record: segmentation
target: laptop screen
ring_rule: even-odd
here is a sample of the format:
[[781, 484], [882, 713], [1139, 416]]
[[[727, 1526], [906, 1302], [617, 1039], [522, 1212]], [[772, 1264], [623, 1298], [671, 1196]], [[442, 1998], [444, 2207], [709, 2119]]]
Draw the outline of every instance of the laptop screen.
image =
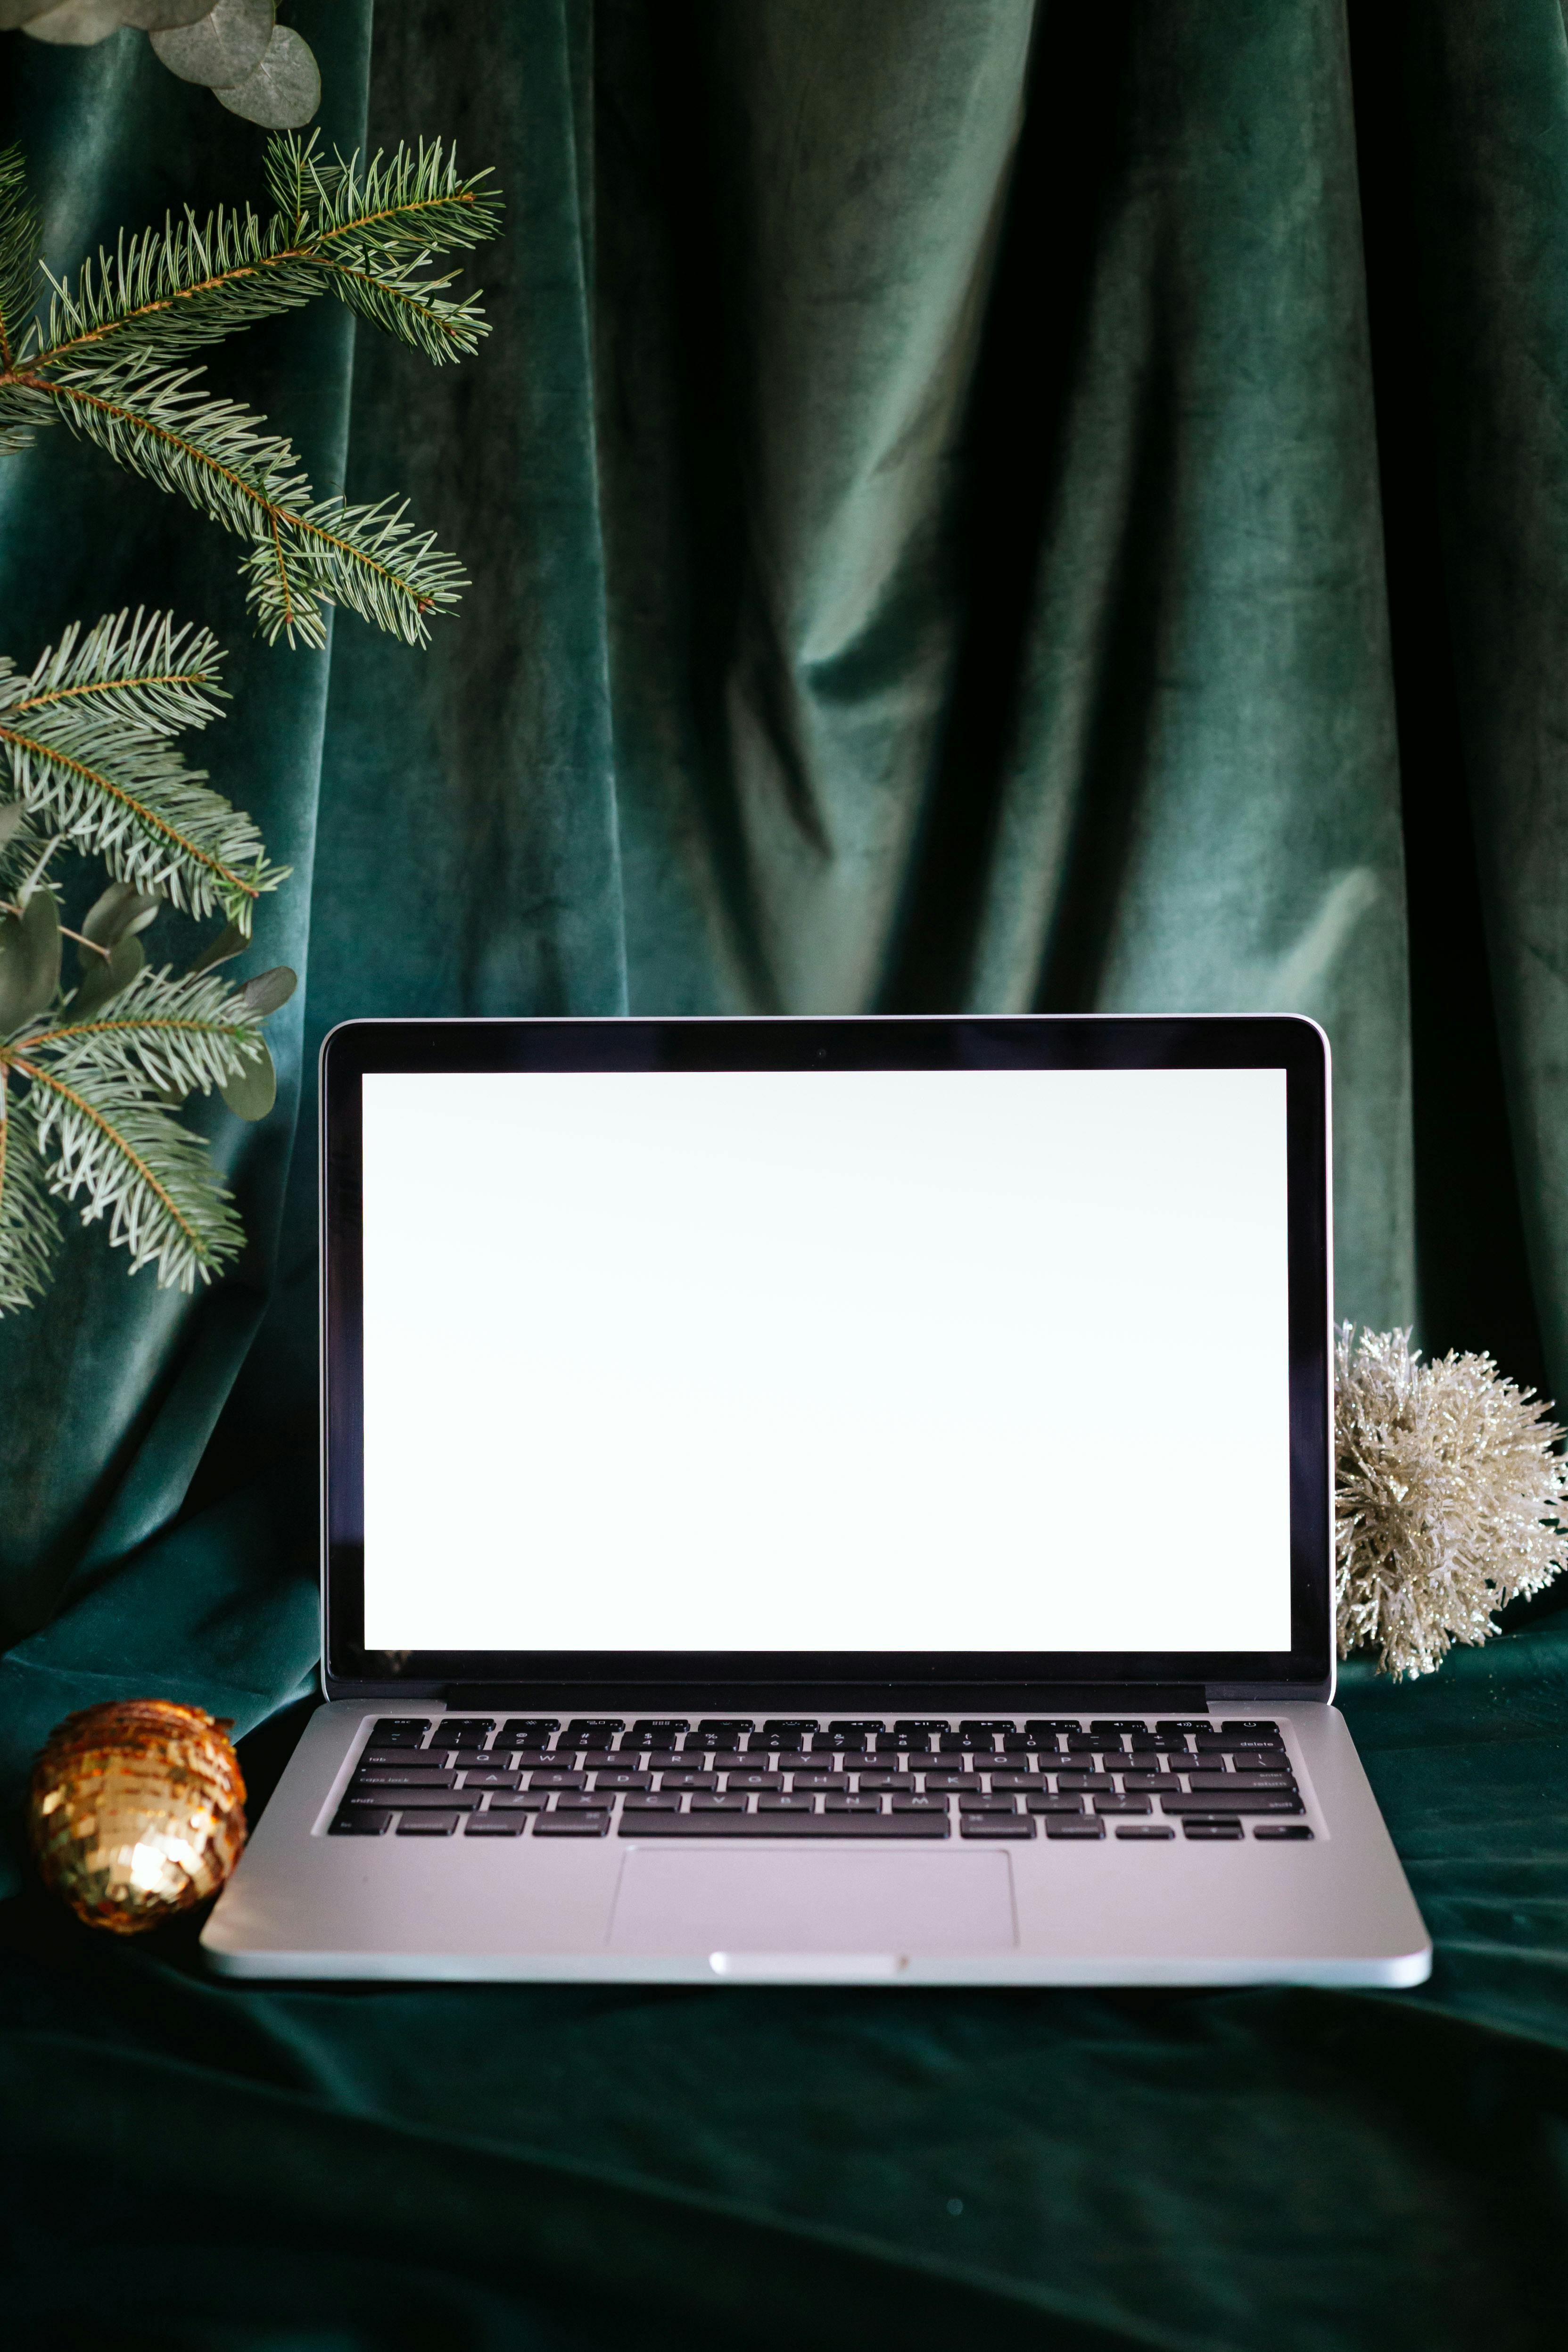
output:
[[1285, 1652], [1292, 1641], [1285, 1069], [1202, 1067], [367, 1071], [363, 1079], [363, 1643], [370, 1652]]

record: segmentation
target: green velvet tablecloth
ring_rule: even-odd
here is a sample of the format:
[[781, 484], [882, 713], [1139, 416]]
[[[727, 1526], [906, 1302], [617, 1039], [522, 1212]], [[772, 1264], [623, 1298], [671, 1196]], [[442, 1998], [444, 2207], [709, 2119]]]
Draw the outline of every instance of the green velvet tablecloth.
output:
[[1431, 1984], [1394, 1997], [1278, 1990], [1150, 1994], [385, 1987], [244, 1990], [205, 1978], [188, 1924], [128, 1946], [79, 1929], [35, 1892], [3, 1906], [5, 2309], [26, 2314], [14, 2344], [221, 2347], [223, 2352], [458, 2352], [632, 2345], [1025, 2344], [1312, 2352], [1561, 2346], [1568, 2307], [1568, 1624], [1547, 1620], [1409, 1687], [1349, 1675], [1342, 1698], [1437, 1946]]

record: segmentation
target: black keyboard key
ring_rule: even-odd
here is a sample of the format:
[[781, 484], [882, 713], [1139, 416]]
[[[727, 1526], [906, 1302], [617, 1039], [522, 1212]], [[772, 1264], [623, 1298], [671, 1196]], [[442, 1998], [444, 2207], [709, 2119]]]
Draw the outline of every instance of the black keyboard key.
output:
[[762, 1727], [763, 1735], [797, 1735], [797, 1744], [802, 1744], [820, 1728], [817, 1718], [764, 1718]]
[[1032, 1789], [1037, 1790], [1043, 1786], [1040, 1778], [1036, 1774], [1016, 1769], [993, 1772], [990, 1777], [990, 1788], [996, 1792], [1025, 1792]]
[[857, 1777], [857, 1784], [861, 1792], [873, 1791], [889, 1792], [892, 1791], [913, 1792], [916, 1782], [912, 1774], [906, 1772], [871, 1770], [860, 1772]]
[[1215, 1727], [1208, 1719], [1162, 1719], [1156, 1721], [1153, 1727], [1156, 1734], [1186, 1735], [1211, 1730]]
[[741, 1770], [731, 1770], [726, 1775], [725, 1789], [730, 1792], [743, 1791], [782, 1790], [784, 1784], [783, 1773], [748, 1768]]
[[1294, 1776], [1286, 1769], [1274, 1772], [1261, 1772], [1248, 1769], [1224, 1773], [1195, 1769], [1187, 1776], [1189, 1788], [1194, 1792], [1220, 1792], [1228, 1797], [1231, 1793], [1278, 1790], [1295, 1792]]
[[1026, 1814], [1000, 1815], [993, 1812], [980, 1813], [962, 1811], [960, 1822], [961, 1834], [966, 1838], [984, 1837], [1016, 1839], [1033, 1839], [1037, 1833], [1035, 1821]]
[[745, 1743], [745, 1751], [750, 1759], [775, 1756], [785, 1759], [804, 1752], [806, 1742], [816, 1729], [812, 1726], [812, 1731], [770, 1730], [752, 1735]]
[[561, 1791], [555, 1796], [552, 1809], [559, 1811], [604, 1811], [613, 1804], [614, 1799], [596, 1793], [579, 1790]]
[[391, 1810], [368, 1808], [347, 1810], [339, 1812], [330, 1824], [329, 1834], [374, 1836], [384, 1834], [390, 1827], [393, 1817]]
[[544, 1811], [551, 1801], [550, 1791], [530, 1791], [519, 1793], [499, 1792], [491, 1796], [488, 1809], [491, 1811], [501, 1811], [526, 1812]]
[[937, 1744], [938, 1750], [942, 1755], [990, 1754], [996, 1752], [999, 1738], [1005, 1735], [983, 1727], [962, 1727], [957, 1730], [946, 1732], [940, 1736]]
[[1118, 1826], [1115, 1831], [1116, 1838], [1122, 1840], [1145, 1841], [1169, 1841], [1175, 1837], [1174, 1826], [1160, 1823], [1130, 1823]]
[[952, 1727], [949, 1720], [944, 1718], [897, 1718], [892, 1727], [893, 1733], [922, 1734], [937, 1737], [946, 1732]]
[[374, 1744], [384, 1746], [419, 1745], [431, 1728], [431, 1717], [378, 1719], [372, 1727], [371, 1739]]
[[521, 1776], [517, 1772], [487, 1767], [464, 1769], [463, 1786], [469, 1789], [485, 1789], [515, 1790], [521, 1784]]
[[1233, 1816], [1272, 1813], [1295, 1814], [1305, 1810], [1298, 1793], [1287, 1790], [1233, 1794], [1228, 1786], [1222, 1800], [1206, 1793], [1161, 1795], [1160, 1803], [1165, 1815]]
[[626, 1727], [624, 1718], [574, 1718], [570, 1720], [560, 1744], [579, 1748], [597, 1747], [607, 1748]]
[[1051, 1795], [1043, 1791], [1031, 1791], [1025, 1799], [1026, 1810], [1032, 1814], [1080, 1816], [1086, 1811], [1083, 1797], [1068, 1794]]
[[1310, 1826], [1300, 1823], [1282, 1823], [1264, 1822], [1254, 1825], [1252, 1832], [1254, 1839], [1275, 1841], [1310, 1841], [1315, 1835]]
[[878, 1796], [838, 1791], [826, 1795], [824, 1800], [825, 1810], [835, 1812], [850, 1812], [863, 1814], [878, 1814], [881, 1811]]
[[1220, 1732], [1225, 1735], [1266, 1735], [1274, 1739], [1281, 1738], [1279, 1723], [1267, 1719], [1222, 1720], [1219, 1726]]
[[812, 1814], [815, 1811], [815, 1801], [810, 1795], [784, 1794], [766, 1792], [758, 1798], [758, 1812], [783, 1812]]
[[493, 1719], [468, 1717], [455, 1718], [448, 1717], [442, 1719], [437, 1728], [436, 1738], [437, 1742], [459, 1749], [483, 1748], [495, 1727]]
[[1005, 1735], [1002, 1744], [1004, 1752], [1010, 1757], [1024, 1759], [1036, 1754], [1047, 1756], [1061, 1753], [1061, 1744], [1055, 1732], [1026, 1729], [1023, 1732]]
[[689, 1729], [689, 1720], [686, 1718], [639, 1718], [635, 1720], [629, 1737], [647, 1746], [673, 1748], [677, 1738]]
[[1088, 1734], [1075, 1733], [1068, 1736], [1066, 1742], [1067, 1753], [1075, 1756], [1091, 1756], [1101, 1751], [1102, 1740]]
[[830, 1769], [795, 1770], [791, 1777], [791, 1787], [795, 1791], [819, 1793], [840, 1790], [848, 1785], [844, 1775]]
[[402, 1811], [397, 1833], [401, 1836], [412, 1835], [449, 1836], [455, 1832], [463, 1815], [458, 1811]]
[[533, 1836], [603, 1836], [607, 1833], [610, 1819], [609, 1811], [563, 1812], [554, 1810], [536, 1815], [532, 1832]]
[[1013, 1815], [1018, 1811], [1016, 1798], [1007, 1794], [986, 1795], [976, 1793], [965, 1793], [959, 1797], [958, 1805], [961, 1815], [985, 1813], [995, 1816]]
[[1068, 1719], [1031, 1718], [1025, 1721], [1024, 1731], [1026, 1736], [1059, 1736], [1064, 1738], [1081, 1734], [1083, 1727], [1079, 1719]]
[[810, 1752], [815, 1755], [839, 1753], [859, 1753], [865, 1751], [869, 1735], [866, 1731], [856, 1729], [840, 1729], [818, 1732], [813, 1735], [809, 1742]]
[[1091, 1719], [1088, 1727], [1090, 1735], [1105, 1735], [1119, 1740], [1122, 1736], [1145, 1732], [1149, 1727], [1145, 1720], [1139, 1718], [1121, 1718], [1118, 1719]]
[[468, 1815], [465, 1825], [465, 1834], [497, 1837], [514, 1837], [522, 1833], [527, 1826], [527, 1814], [522, 1811], [487, 1811]]
[[1130, 1792], [1155, 1792], [1162, 1790], [1179, 1790], [1181, 1783], [1175, 1776], [1167, 1772], [1130, 1770], [1123, 1773], [1122, 1783], [1124, 1790]]
[[1113, 1793], [1115, 1786], [1114, 1779], [1108, 1773], [1063, 1769], [1056, 1776], [1058, 1790], [1065, 1791], [1104, 1793]]
[[828, 1733], [846, 1732], [857, 1732], [871, 1737], [881, 1735], [885, 1727], [880, 1719], [830, 1719], [826, 1727]]
[[735, 1815], [694, 1811], [671, 1815], [623, 1817], [618, 1827], [621, 1835], [690, 1838], [732, 1837], [744, 1839], [791, 1838], [877, 1842], [945, 1838], [950, 1832], [945, 1810], [933, 1813], [898, 1811], [868, 1815], [853, 1812], [814, 1812], [807, 1814], [759, 1809], [756, 1812]]
[[746, 1812], [748, 1801], [743, 1794], [731, 1795], [728, 1794], [700, 1793], [691, 1797], [691, 1807], [694, 1811], [736, 1814]]
[[897, 1793], [890, 1799], [893, 1812], [937, 1815], [946, 1818], [948, 1808], [945, 1799]]
[[906, 1757], [925, 1755], [931, 1752], [940, 1733], [915, 1730], [900, 1731], [883, 1730], [877, 1735], [870, 1746], [879, 1759], [895, 1759]]
[[504, 1744], [512, 1748], [536, 1748], [547, 1747], [552, 1737], [559, 1727], [559, 1718], [512, 1718], [503, 1724], [496, 1742], [498, 1746]]
[[664, 1773], [660, 1778], [659, 1786], [662, 1790], [685, 1791], [711, 1791], [718, 1788], [718, 1776], [715, 1772], [682, 1768]]
[[1236, 1842], [1243, 1839], [1244, 1832], [1240, 1822], [1206, 1822], [1189, 1820], [1183, 1823], [1184, 1835], [1189, 1841]]
[[951, 1769], [926, 1771], [922, 1776], [923, 1787], [928, 1793], [956, 1793], [973, 1790], [977, 1784], [973, 1775], [966, 1772]]
[[346, 1802], [353, 1807], [391, 1805], [400, 1811], [414, 1810], [479, 1810], [483, 1801], [480, 1791], [466, 1792], [449, 1789], [361, 1789], [358, 1783], [353, 1783], [347, 1793]]
[[750, 1736], [737, 1733], [732, 1730], [700, 1728], [687, 1735], [680, 1743], [680, 1753], [687, 1758], [705, 1757], [717, 1753], [736, 1754], [749, 1741]]
[[705, 1739], [722, 1734], [722, 1744], [737, 1748], [742, 1740], [752, 1735], [756, 1727], [752, 1718], [703, 1718], [700, 1720], [699, 1732]]
[[549, 1766], [536, 1769], [530, 1772], [528, 1784], [531, 1789], [581, 1790], [586, 1786], [586, 1775], [584, 1771], [565, 1767]]
[[595, 1772], [592, 1784], [595, 1790], [645, 1790], [652, 1788], [652, 1776], [647, 1772], [616, 1766]]
[[1098, 1815], [1148, 1814], [1152, 1809], [1151, 1798], [1143, 1795], [1099, 1795], [1094, 1798], [1093, 1810]]
[[671, 1811], [680, 1810], [681, 1798], [678, 1793], [637, 1791], [626, 1796], [624, 1809], [627, 1811]]
[[379, 1787], [386, 1788], [451, 1789], [457, 1786], [457, 1773], [452, 1770], [416, 1768], [367, 1769], [363, 1766], [354, 1775], [353, 1785], [355, 1789]]
[[1047, 1816], [1044, 1825], [1047, 1838], [1055, 1840], [1068, 1839], [1102, 1840], [1105, 1834], [1105, 1824], [1096, 1817], [1085, 1815], [1076, 1819], [1068, 1819], [1058, 1816]]

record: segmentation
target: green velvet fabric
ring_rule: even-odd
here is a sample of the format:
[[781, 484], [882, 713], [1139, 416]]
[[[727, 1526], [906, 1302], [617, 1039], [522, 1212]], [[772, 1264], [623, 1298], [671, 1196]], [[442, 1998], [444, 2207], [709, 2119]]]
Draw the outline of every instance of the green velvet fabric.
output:
[[[194, 1302], [162, 1295], [81, 1235], [47, 1306], [0, 1328], [0, 1769], [9, 1801], [49, 1724], [93, 1696], [163, 1691], [259, 1725], [313, 1674], [313, 1052], [352, 1014], [951, 1009], [1301, 1009], [1333, 1039], [1340, 1311], [1470, 1347], [1568, 1397], [1568, 48], [1556, 0], [299, 0], [324, 72], [323, 131], [343, 145], [452, 131], [507, 189], [506, 236], [477, 260], [495, 329], [477, 360], [439, 374], [326, 308], [251, 333], [214, 371], [293, 432], [321, 488], [405, 492], [473, 574], [464, 610], [417, 656], [346, 620], [318, 656], [250, 640], [228, 542], [57, 432], [0, 471], [0, 648], [25, 661], [67, 621], [144, 601], [212, 622], [233, 648], [234, 709], [205, 751], [296, 878], [265, 910], [258, 960], [297, 964], [306, 986], [274, 1026], [281, 1102], [259, 1129], [212, 1121], [252, 1237], [236, 1277]], [[1061, 2346], [1533, 2345], [1561, 2305], [1564, 1885], [1560, 1775], [1568, 1638], [1550, 1613], [1416, 1690], [1353, 1685], [1351, 1712], [1441, 1948], [1435, 1986], [1406, 2000], [239, 1992], [203, 1983], [181, 1936], [128, 1950], [92, 1944], [23, 1895], [8, 1912], [15, 2300], [33, 2339], [234, 2347], [542, 2346], [710, 2326], [816, 2343], [979, 2323]], [[124, 35], [83, 52], [0, 36], [0, 133], [27, 149], [57, 268], [119, 225], [260, 192], [260, 140]]]

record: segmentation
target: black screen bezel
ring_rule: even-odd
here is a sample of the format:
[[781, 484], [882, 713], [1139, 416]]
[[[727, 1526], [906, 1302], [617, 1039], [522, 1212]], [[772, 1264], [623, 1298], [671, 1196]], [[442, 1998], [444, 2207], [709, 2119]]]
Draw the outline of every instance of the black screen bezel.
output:
[[[1314, 1024], [1296, 1016], [1021, 1015], [1017, 1016], [361, 1021], [333, 1030], [321, 1051], [323, 1563], [324, 1681], [330, 1696], [600, 1689], [700, 1692], [964, 1689], [1210, 1685], [1326, 1695], [1331, 1686], [1330, 1223], [1327, 1041]], [[1292, 1638], [1289, 1652], [367, 1652], [363, 1645], [362, 1223], [362, 1081], [366, 1073], [771, 1069], [1231, 1067], [1283, 1067], [1287, 1076]], [[1128, 1399], [1137, 1405], [1135, 1357], [1130, 1352]]]

